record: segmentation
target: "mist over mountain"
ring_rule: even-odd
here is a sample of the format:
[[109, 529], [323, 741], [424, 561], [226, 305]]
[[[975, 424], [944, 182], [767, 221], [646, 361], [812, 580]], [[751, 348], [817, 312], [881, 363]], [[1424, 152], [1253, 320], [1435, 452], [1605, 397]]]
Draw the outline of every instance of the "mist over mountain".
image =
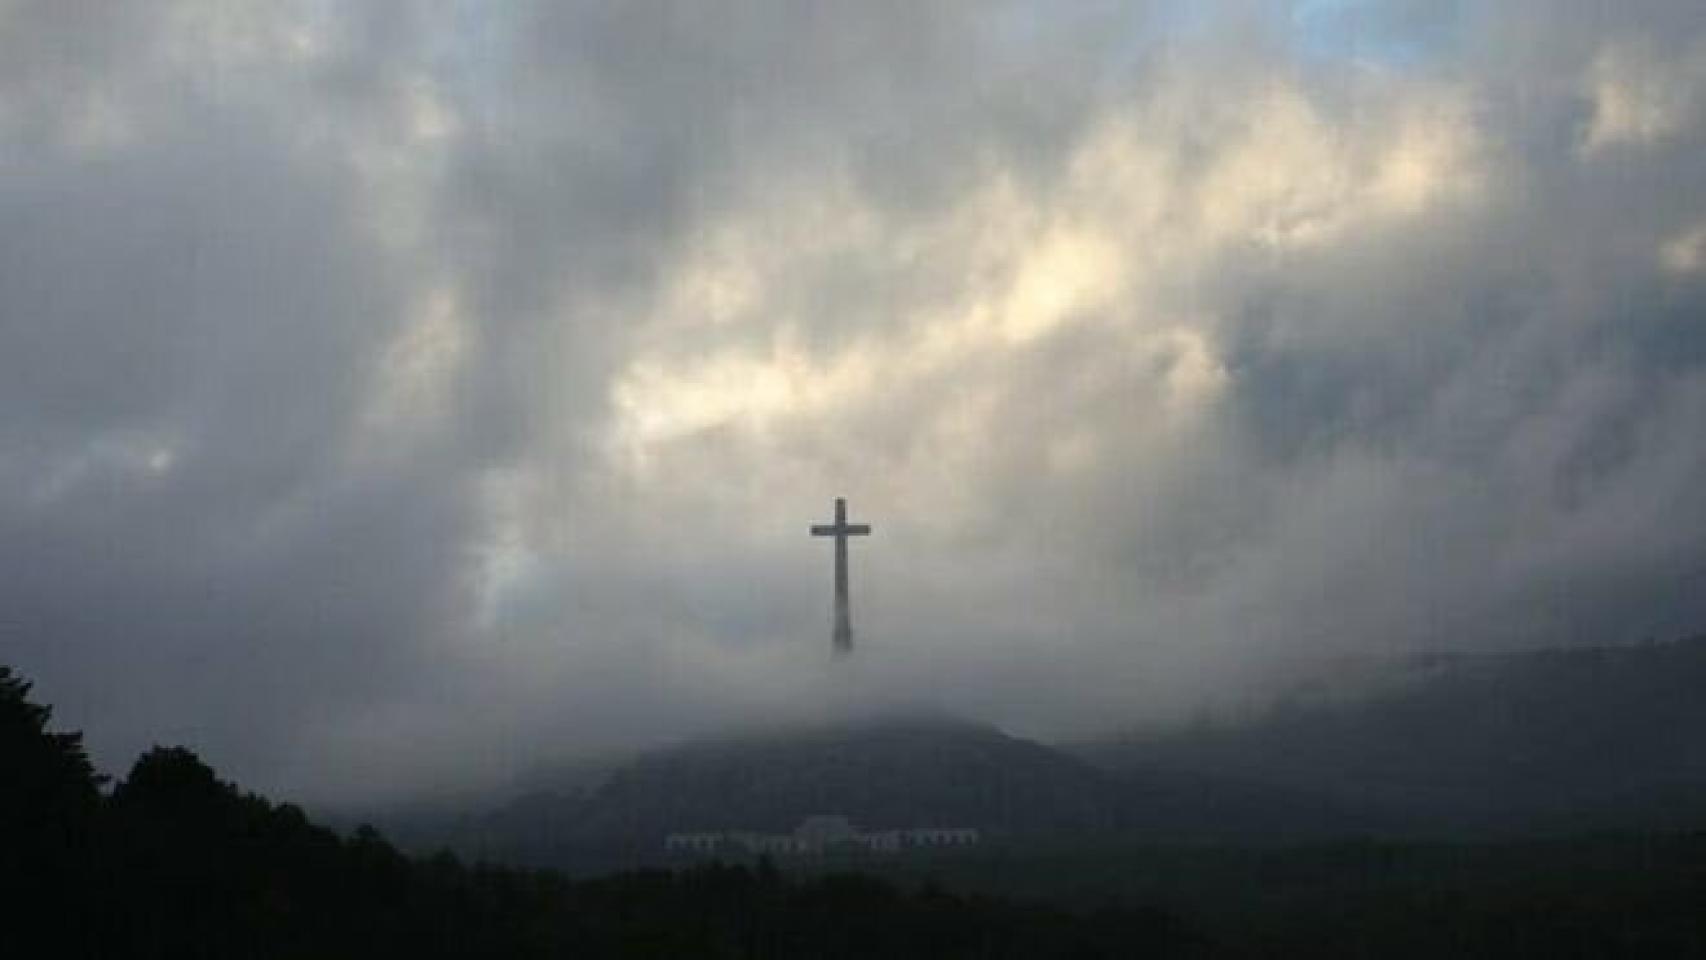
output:
[[419, 843], [448, 842], [475, 856], [559, 866], [657, 861], [668, 833], [703, 831], [788, 832], [808, 815], [839, 814], [863, 828], [975, 827], [992, 843], [1229, 842], [1264, 844], [1365, 836], [1438, 837], [1555, 835], [1579, 829], [1694, 829], [1706, 823], [1706, 752], [1697, 733], [1706, 727], [1706, 638], [1636, 646], [1479, 655], [1427, 655], [1394, 660], [1356, 696], [1302, 694], [1242, 720], [1200, 724], [1166, 733], [1051, 745], [1016, 737], [985, 724], [936, 714], [900, 713], [740, 730], [641, 754], [597, 771], [585, 769], [487, 810], [414, 827]]
[[[29, 700], [30, 685], [0, 665], [0, 767], [9, 775], [1, 806], [0, 906], [8, 907], [10, 942], [42, 944], [55, 954], [101, 956], [933, 956], [1348, 956], [1693, 956], [1706, 944], [1698, 906], [1706, 887], [1706, 831], [1649, 831], [1511, 843], [1345, 841], [1294, 845], [1158, 843], [1109, 830], [1028, 838], [932, 855], [838, 859], [827, 872], [810, 862], [693, 865], [574, 881], [557, 873], [460, 862], [446, 851], [411, 861], [368, 825], [345, 838], [312, 823], [298, 807], [241, 791], [184, 748], [154, 748], [107, 794], [76, 733], [49, 730], [50, 708]], [[655, 786], [701, 785], [706, 774], [734, 770], [762, 780], [779, 763], [898, 761], [908, 772], [960, 752], [1083, 788], [1084, 765], [975, 725], [934, 720], [720, 739], [643, 757], [597, 793], [591, 805], [644, 798]], [[759, 760], [766, 769], [743, 771], [743, 758]]]
[[1110, 771], [1141, 771], [1149, 775], [1210, 775], [1279, 788], [1303, 789], [1404, 830], [1525, 832], [1591, 828], [1697, 827], [1706, 817], [1706, 636], [1666, 643], [1517, 653], [1420, 655], [1393, 663], [1384, 687], [1360, 699], [1297, 699], [1278, 705], [1258, 718], [1155, 735], [1078, 744], [1073, 752]]
[[642, 860], [660, 860], [667, 833], [703, 831], [788, 832], [810, 815], [845, 815], [861, 828], [972, 827], [990, 844], [1050, 838], [1082, 842], [1119, 835], [1182, 839], [1254, 835], [1258, 825], [1291, 836], [1300, 822], [1295, 791], [1245, 787], [1202, 776], [1156, 778], [1105, 771], [1066, 753], [980, 724], [937, 717], [895, 717], [704, 740], [642, 755], [614, 771], [601, 786], [588, 792], [532, 793], [482, 818], [464, 823], [452, 838], [472, 854], [561, 866], [615, 854]]

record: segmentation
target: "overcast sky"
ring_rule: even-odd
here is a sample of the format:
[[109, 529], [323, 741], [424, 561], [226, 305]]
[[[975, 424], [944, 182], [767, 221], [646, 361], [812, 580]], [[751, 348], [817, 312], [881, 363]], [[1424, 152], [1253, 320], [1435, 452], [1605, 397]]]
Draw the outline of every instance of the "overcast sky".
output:
[[[1075, 736], [1228, 709], [1344, 657], [1661, 639], [1706, 628], [1706, 22], [1699, 2], [921, 3], [654, 3], [0, 0], [0, 651], [117, 774], [149, 743], [187, 743], [243, 785], [315, 803], [368, 802], [501, 784], [540, 763], [783, 715], [925, 703], [1041, 737]], [[852, 544], [856, 656], [829, 663], [830, 545], [806, 535], [840, 494], [876, 534]]]

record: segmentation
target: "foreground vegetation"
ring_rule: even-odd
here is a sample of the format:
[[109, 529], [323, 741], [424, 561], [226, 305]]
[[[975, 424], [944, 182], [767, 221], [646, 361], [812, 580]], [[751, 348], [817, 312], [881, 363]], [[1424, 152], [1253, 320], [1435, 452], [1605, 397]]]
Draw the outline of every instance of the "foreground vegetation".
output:
[[[1706, 832], [1687, 833], [1574, 835], [1490, 842], [1359, 840], [1274, 846], [1172, 845], [1139, 842], [1088, 849], [1081, 845], [1036, 845], [943, 854], [927, 860], [864, 860], [864, 868], [901, 887], [927, 882], [982, 895], [1061, 904], [1146, 903], [1204, 933], [1213, 955], [1339, 957], [1706, 957]], [[824, 870], [846, 870], [847, 864], [830, 863]]]

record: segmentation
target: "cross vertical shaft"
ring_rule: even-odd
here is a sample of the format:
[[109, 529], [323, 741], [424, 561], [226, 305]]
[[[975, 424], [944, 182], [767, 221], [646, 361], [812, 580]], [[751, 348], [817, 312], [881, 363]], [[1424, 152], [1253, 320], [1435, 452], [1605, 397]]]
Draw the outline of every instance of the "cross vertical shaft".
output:
[[[848, 561], [847, 536], [842, 534], [835, 537], [834, 552], [834, 623], [832, 644], [836, 654], [850, 653], [852, 640], [850, 617], [850, 601], [847, 565]], [[838, 527], [845, 525], [844, 501], [838, 498], [836, 502], [836, 523]]]
[[867, 524], [848, 524], [846, 520], [845, 498], [835, 499], [835, 515], [833, 524], [812, 526], [810, 531], [813, 536], [827, 536], [835, 538], [834, 569], [834, 602], [832, 648], [837, 657], [852, 652], [852, 633], [850, 613], [847, 542], [849, 536], [867, 536], [872, 530]]

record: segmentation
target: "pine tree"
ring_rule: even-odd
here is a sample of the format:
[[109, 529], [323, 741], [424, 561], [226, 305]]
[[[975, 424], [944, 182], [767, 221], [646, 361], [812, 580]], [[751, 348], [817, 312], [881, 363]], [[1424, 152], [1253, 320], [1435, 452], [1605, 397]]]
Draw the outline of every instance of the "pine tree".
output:
[[86, 892], [94, 858], [94, 836], [102, 783], [84, 751], [81, 732], [48, 732], [51, 709], [28, 699], [32, 684], [15, 674], [10, 667], [0, 666], [0, 912], [11, 913], [35, 933], [51, 933], [53, 927], [60, 927], [59, 945], [71, 947], [80, 933], [64, 924]]

